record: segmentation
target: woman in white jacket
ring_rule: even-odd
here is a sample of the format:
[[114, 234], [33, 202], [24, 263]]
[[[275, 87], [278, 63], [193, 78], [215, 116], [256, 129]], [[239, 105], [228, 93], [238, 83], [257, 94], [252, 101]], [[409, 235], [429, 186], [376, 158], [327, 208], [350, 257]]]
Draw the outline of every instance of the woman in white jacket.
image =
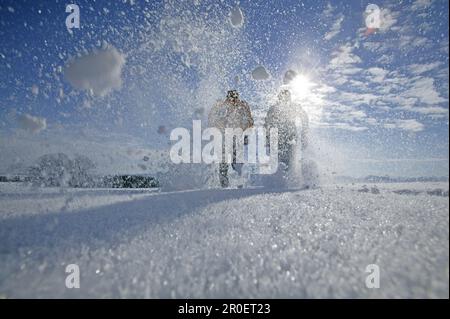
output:
[[[278, 94], [278, 100], [268, 111], [265, 120], [265, 129], [267, 133], [267, 137], [266, 141], [269, 141], [269, 136], [270, 128], [278, 128], [278, 161], [283, 170], [283, 173], [286, 174], [292, 165], [295, 154], [295, 149], [299, 143], [302, 154], [308, 146], [309, 124], [309, 120], [307, 114], [299, 104], [292, 101], [290, 91], [285, 89]], [[298, 136], [297, 127], [298, 120], [301, 123], [300, 136]]]

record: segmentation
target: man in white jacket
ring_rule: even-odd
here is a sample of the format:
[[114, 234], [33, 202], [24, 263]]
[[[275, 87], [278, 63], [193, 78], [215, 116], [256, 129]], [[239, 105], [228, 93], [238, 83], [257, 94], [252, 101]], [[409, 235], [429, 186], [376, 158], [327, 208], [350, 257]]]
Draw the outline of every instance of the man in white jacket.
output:
[[[244, 131], [248, 128], [252, 127], [254, 123], [248, 103], [239, 99], [239, 93], [235, 90], [228, 91], [226, 99], [215, 104], [212, 108], [208, 116], [209, 126], [218, 128], [223, 133], [226, 128], [240, 128]], [[228, 187], [229, 185], [228, 173], [229, 165], [224, 161], [219, 164], [219, 174], [220, 182], [222, 187]], [[233, 145], [233, 156], [232, 167], [240, 176], [243, 163], [236, 163], [236, 145]], [[247, 144], [247, 139], [244, 139], [244, 144]]]
[[[296, 146], [299, 147], [303, 155], [308, 146], [309, 122], [307, 114], [299, 104], [292, 102], [290, 90], [284, 89], [278, 94], [278, 101], [268, 110], [265, 121], [265, 127], [267, 135], [267, 142], [269, 139], [270, 128], [278, 128], [278, 162], [283, 172], [284, 177], [291, 168], [294, 160]], [[297, 125], [298, 119], [301, 123], [300, 136], [298, 136], [297, 129]]]

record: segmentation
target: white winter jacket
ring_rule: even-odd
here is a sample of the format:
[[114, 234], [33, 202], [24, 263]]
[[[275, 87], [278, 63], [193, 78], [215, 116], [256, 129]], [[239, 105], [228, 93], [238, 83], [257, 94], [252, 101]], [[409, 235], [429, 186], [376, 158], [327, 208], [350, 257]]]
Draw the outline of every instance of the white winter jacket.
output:
[[219, 128], [222, 132], [226, 128], [240, 128], [245, 131], [248, 128], [252, 127], [254, 123], [251, 113], [249, 105], [245, 101], [237, 100], [236, 102], [230, 99], [226, 99], [225, 101], [219, 102], [213, 106], [208, 116], [209, 126]]
[[266, 134], [269, 134], [270, 128], [277, 128], [278, 130], [279, 142], [283, 142], [283, 140], [298, 140], [297, 131], [297, 121], [299, 120], [301, 124], [300, 136], [300, 140], [303, 150], [307, 147], [308, 143], [309, 127], [309, 121], [307, 113], [303, 109], [300, 104], [289, 102], [278, 102], [269, 108], [265, 120], [265, 124]]

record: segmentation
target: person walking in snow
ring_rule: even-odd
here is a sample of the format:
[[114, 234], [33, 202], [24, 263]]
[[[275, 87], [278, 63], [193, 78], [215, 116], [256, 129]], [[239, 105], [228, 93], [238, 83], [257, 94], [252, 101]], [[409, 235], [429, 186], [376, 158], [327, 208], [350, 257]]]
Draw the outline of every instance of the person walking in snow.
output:
[[[240, 128], [244, 131], [254, 125], [254, 123], [248, 103], [239, 99], [239, 93], [235, 90], [229, 90], [226, 99], [215, 104], [212, 108], [208, 116], [209, 126], [219, 128], [223, 134], [225, 132], [225, 128]], [[228, 187], [229, 183], [228, 172], [229, 166], [223, 158], [221, 163], [219, 165], [219, 176], [221, 187]], [[233, 144], [233, 150], [232, 167], [240, 176], [243, 164], [236, 162], [236, 141]], [[223, 154], [225, 154], [225, 143], [223, 143]], [[244, 144], [248, 143], [247, 138], [244, 138]]]
[[[295, 151], [298, 144], [300, 144], [300, 149], [303, 155], [308, 146], [309, 132], [309, 120], [307, 114], [299, 104], [292, 102], [290, 90], [284, 89], [279, 93], [277, 102], [272, 106], [270, 108], [267, 113], [264, 126], [267, 134], [267, 141], [269, 141], [269, 137], [270, 128], [276, 128], [278, 131], [278, 161], [283, 171], [283, 175], [286, 176], [288, 172], [292, 167], [294, 161]], [[298, 119], [301, 123], [300, 136], [298, 136], [297, 129], [297, 123]]]

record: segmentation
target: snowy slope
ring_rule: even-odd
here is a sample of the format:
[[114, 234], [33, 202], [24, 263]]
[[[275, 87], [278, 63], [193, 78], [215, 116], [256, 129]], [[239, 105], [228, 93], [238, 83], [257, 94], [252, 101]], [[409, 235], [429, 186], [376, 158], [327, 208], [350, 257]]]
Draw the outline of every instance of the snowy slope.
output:
[[[198, 190], [178, 192], [113, 191], [103, 190], [75, 191], [37, 190], [16, 188], [3, 184], [0, 189], [0, 297], [20, 297], [148, 297], [153, 298], [190, 297], [224, 297], [353, 298], [406, 297], [449, 298], [449, 197], [426, 192], [440, 187], [448, 192], [448, 184], [414, 184], [412, 189], [423, 191], [410, 193], [393, 191], [409, 189], [410, 184], [379, 186], [379, 193], [361, 192], [359, 186], [325, 186], [319, 189], [273, 191], [261, 189]], [[81, 289], [65, 289], [65, 266], [72, 263], [78, 264], [81, 272]], [[381, 271], [380, 289], [368, 289], [365, 285], [367, 264], [377, 264]]]

